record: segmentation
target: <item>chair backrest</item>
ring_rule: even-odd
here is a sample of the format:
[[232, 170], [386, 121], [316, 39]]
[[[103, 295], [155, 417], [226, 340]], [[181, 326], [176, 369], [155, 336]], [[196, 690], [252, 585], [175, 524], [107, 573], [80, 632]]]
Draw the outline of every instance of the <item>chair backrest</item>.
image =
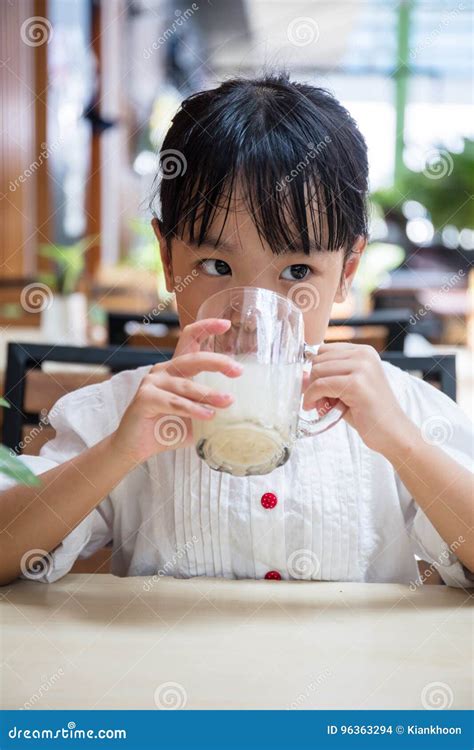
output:
[[[364, 329], [355, 335], [349, 335], [351, 340], [366, 341], [379, 350], [402, 352], [406, 336], [410, 329], [411, 310], [402, 309], [376, 310], [366, 315], [355, 315], [348, 318], [332, 318], [329, 322], [329, 328], [337, 328], [343, 326], [348, 334], [353, 329]], [[156, 341], [157, 347], [168, 346], [166, 337], [174, 337], [179, 329], [179, 319], [176, 313], [169, 311], [164, 311], [154, 315], [142, 315], [131, 313], [108, 312], [108, 345], [121, 345], [154, 346]], [[344, 340], [344, 335], [339, 336], [335, 333], [332, 340]], [[152, 329], [162, 327], [163, 331], [156, 331]], [[144, 323], [145, 317], [148, 323]], [[380, 338], [382, 343], [378, 344]]]
[[[84, 347], [23, 343], [10, 343], [8, 347], [7, 366], [4, 387], [4, 396], [11, 406], [3, 412], [3, 443], [18, 453], [36, 454], [44, 443], [52, 437], [55, 432], [47, 425], [46, 414], [61, 396], [80, 387], [104, 381], [117, 372], [168, 360], [172, 355], [172, 351], [113, 347]], [[58, 368], [53, 372], [47, 372], [42, 368], [47, 362], [68, 365], [95, 366], [100, 370], [83, 367], [61, 372]]]
[[[176, 313], [169, 311], [164, 311], [157, 314], [144, 315], [122, 312], [109, 312], [107, 318], [108, 340], [108, 344], [112, 346], [116, 346], [132, 344], [133, 337], [139, 335], [148, 336], [159, 341], [161, 335], [165, 336], [174, 335], [179, 331], [179, 319]], [[162, 331], [159, 333], [153, 330], [162, 327]]]
[[454, 354], [439, 355], [407, 356], [400, 352], [384, 352], [381, 356], [382, 360], [389, 362], [398, 367], [415, 375], [419, 375], [424, 380], [439, 388], [442, 392], [456, 402], [456, 358]]
[[[159, 351], [152, 349], [125, 347], [81, 347], [10, 343], [8, 349], [8, 358], [4, 394], [11, 407], [4, 410], [3, 431], [3, 443], [17, 452], [37, 453], [42, 444], [52, 437], [52, 429], [44, 425], [44, 416], [58, 399], [66, 393], [89, 384], [103, 381], [116, 372], [168, 360], [172, 355], [172, 351]], [[455, 355], [445, 355], [410, 357], [398, 352], [384, 352], [381, 356], [383, 360], [419, 376], [433, 384], [452, 399], [456, 400], [456, 382]], [[48, 362], [103, 366], [110, 372], [84, 372], [46, 373], [41, 367]], [[32, 438], [25, 442], [25, 432]], [[37, 428], [41, 423], [40, 435]]]
[[372, 329], [379, 327], [384, 330], [385, 336], [385, 340], [383, 350], [390, 352], [394, 351], [399, 352], [403, 352], [405, 337], [410, 331], [411, 325], [410, 321], [411, 315], [410, 309], [404, 308], [397, 309], [375, 310], [373, 312], [363, 315], [355, 315], [345, 319], [333, 318], [329, 321], [329, 327], [345, 326], [349, 326], [353, 328], [369, 327]]

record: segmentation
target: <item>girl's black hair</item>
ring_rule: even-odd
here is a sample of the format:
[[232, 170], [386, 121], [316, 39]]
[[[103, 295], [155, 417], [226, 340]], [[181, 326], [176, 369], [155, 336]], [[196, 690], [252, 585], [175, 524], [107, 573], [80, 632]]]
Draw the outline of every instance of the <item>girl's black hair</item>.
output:
[[198, 245], [207, 239], [217, 211], [224, 208], [223, 221], [212, 230], [219, 240], [237, 189], [253, 219], [261, 240], [265, 240], [275, 254], [293, 250], [309, 254], [314, 248], [330, 250], [344, 249], [347, 256], [359, 235], [367, 237], [367, 212], [368, 168], [366, 143], [355, 122], [344, 107], [325, 89], [302, 83], [292, 82], [285, 73], [250, 79], [239, 78], [226, 81], [217, 88], [196, 93], [184, 100], [169, 129], [160, 152], [161, 174], [156, 177], [151, 205], [159, 198], [160, 208], [158, 214], [162, 232], [170, 249], [172, 239], [176, 237]]

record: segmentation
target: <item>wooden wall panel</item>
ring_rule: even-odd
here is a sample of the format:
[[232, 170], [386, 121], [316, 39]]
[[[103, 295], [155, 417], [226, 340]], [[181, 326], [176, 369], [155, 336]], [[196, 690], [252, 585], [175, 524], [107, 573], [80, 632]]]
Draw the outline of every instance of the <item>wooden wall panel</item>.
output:
[[[0, 123], [0, 278], [9, 279], [29, 276], [35, 273], [38, 230], [41, 219], [38, 214], [38, 195], [41, 203], [43, 216], [48, 216], [47, 200], [46, 165], [41, 157], [41, 144], [46, 142], [46, 65], [48, 30], [46, 18], [46, 0], [17, 0], [12, 3], [0, 2], [0, 88], [1, 92]], [[33, 25], [35, 16], [45, 20]], [[43, 32], [45, 41], [38, 43], [41, 38]]]

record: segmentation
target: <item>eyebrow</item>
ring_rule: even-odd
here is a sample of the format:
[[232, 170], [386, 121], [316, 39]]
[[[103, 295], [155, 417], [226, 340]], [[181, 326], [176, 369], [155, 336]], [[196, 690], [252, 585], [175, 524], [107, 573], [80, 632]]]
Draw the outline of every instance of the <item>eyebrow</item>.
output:
[[[196, 240], [187, 244], [194, 248], [203, 248], [207, 247], [216, 250], [220, 250], [231, 253], [237, 251], [237, 247], [233, 244], [226, 241], [210, 235], [209, 235], [199, 245]], [[309, 256], [304, 251], [302, 243], [292, 249], [288, 248], [280, 253], [280, 255], [292, 255], [300, 253]], [[309, 239], [308, 242], [310, 253], [324, 250], [314, 239]]]
[[236, 246], [222, 239], [219, 239], [216, 237], [208, 235], [199, 245], [197, 240], [188, 243], [191, 247], [196, 248], [202, 248], [206, 247], [211, 248], [215, 250], [221, 250], [225, 251], [232, 252], [236, 251]]

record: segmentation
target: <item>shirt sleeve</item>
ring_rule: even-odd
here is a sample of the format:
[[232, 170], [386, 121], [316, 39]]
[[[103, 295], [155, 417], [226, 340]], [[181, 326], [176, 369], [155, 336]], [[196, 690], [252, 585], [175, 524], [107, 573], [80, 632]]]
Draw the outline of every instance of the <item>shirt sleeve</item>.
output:
[[[18, 458], [36, 475], [40, 475], [71, 459], [101, 439], [102, 435], [97, 428], [99, 424], [104, 425], [104, 401], [101, 386], [92, 385], [66, 395], [55, 404], [48, 415], [49, 422], [56, 430], [56, 436], [43, 446], [38, 456], [23, 455]], [[113, 511], [111, 499], [107, 497], [76, 526], [52, 552], [39, 549], [30, 550], [23, 556], [21, 577], [45, 583], [56, 581], [69, 572], [77, 559], [87, 558], [112, 540]], [[0, 492], [13, 485], [14, 481], [4, 476], [0, 476]]]
[[[472, 422], [456, 403], [432, 385], [407, 373], [402, 373], [405, 397], [405, 410], [421, 431], [424, 440], [429, 444], [436, 445], [462, 466], [472, 472], [474, 464], [474, 435]], [[474, 575], [459, 560], [455, 553], [464, 542], [462, 535], [450, 545], [446, 543], [423, 511], [419, 508], [402, 482], [397, 478], [401, 503], [404, 508], [408, 532], [413, 545], [414, 554], [430, 563], [446, 584], [457, 587], [469, 588], [474, 586]]]

